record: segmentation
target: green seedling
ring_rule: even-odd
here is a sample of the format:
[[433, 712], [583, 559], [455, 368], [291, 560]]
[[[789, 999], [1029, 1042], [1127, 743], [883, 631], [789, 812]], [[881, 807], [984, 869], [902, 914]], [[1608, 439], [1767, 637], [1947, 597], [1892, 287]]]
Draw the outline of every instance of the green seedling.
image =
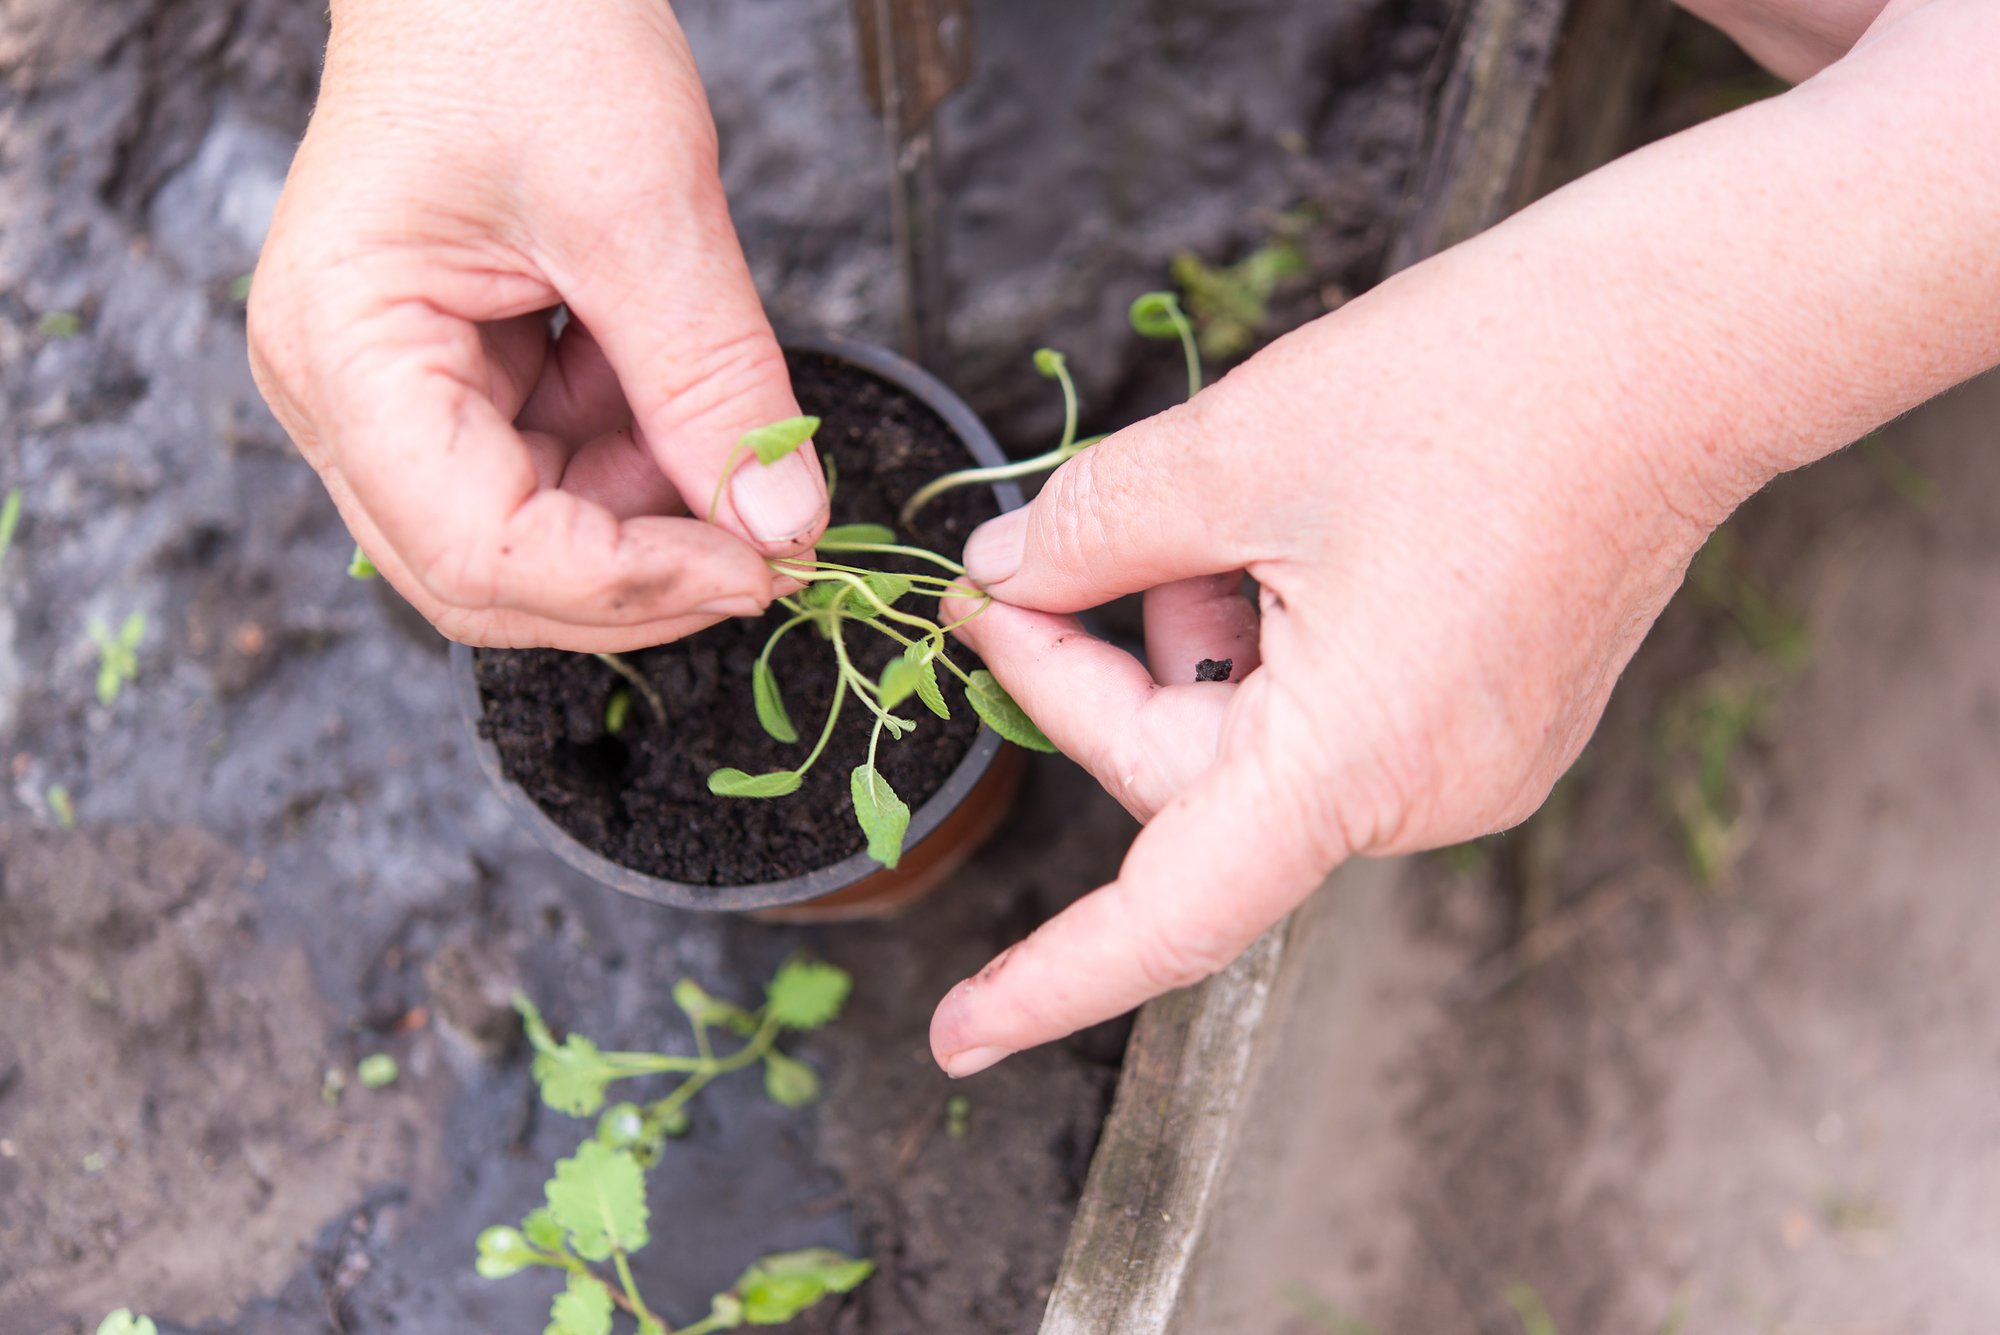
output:
[[[523, 995], [514, 998], [535, 1056], [531, 1070], [545, 1105], [578, 1118], [599, 1114], [596, 1135], [558, 1163], [544, 1190], [545, 1202], [515, 1226], [491, 1226], [477, 1237], [477, 1272], [494, 1280], [537, 1266], [566, 1271], [566, 1288], [554, 1298], [547, 1335], [610, 1335], [615, 1310], [636, 1319], [639, 1335], [700, 1335], [746, 1325], [781, 1325], [829, 1294], [850, 1292], [873, 1272], [873, 1263], [821, 1248], [767, 1255], [748, 1267], [729, 1289], [711, 1297], [707, 1316], [675, 1331], [646, 1303], [635, 1282], [629, 1257], [652, 1241], [643, 1171], [660, 1160], [666, 1140], [689, 1129], [688, 1100], [715, 1077], [763, 1062], [766, 1093], [785, 1107], [802, 1107], [818, 1099], [819, 1079], [810, 1067], [774, 1048], [781, 1032], [812, 1030], [835, 1019], [852, 987], [848, 974], [829, 964], [793, 960], [782, 966], [769, 985], [764, 1006], [751, 1010], [712, 996], [689, 979], [675, 985], [672, 998], [692, 1023], [697, 1052], [694, 1056], [604, 1051], [574, 1032], [558, 1045], [534, 1005]], [[674, 1073], [684, 1077], [667, 1096], [643, 1107], [626, 1101], [605, 1109], [606, 1089], [613, 1080]], [[717, 1054], [711, 1031], [720, 1028], [746, 1041], [732, 1053]]]
[[[599, 653], [594, 656], [609, 667], [640, 693], [658, 720], [663, 723], [668, 719], [663, 698], [644, 677], [624, 659], [615, 654]], [[617, 726], [612, 726], [611, 711], [612, 705], [607, 706], [606, 730], [614, 734], [622, 730], [625, 713], [630, 708], [627, 697], [625, 709], [620, 711]], [[615, 693], [611, 701], [614, 706], [620, 695]]]
[[136, 1315], [125, 1307], [108, 1314], [97, 1327], [96, 1335], [157, 1335], [157, 1327], [151, 1319], [142, 1315]]
[[631, 695], [626, 689], [616, 689], [607, 702], [604, 721], [605, 732], [615, 737], [622, 732], [629, 715], [631, 700]]
[[957, 1140], [963, 1140], [969, 1135], [970, 1129], [971, 1105], [970, 1099], [963, 1095], [953, 1095], [947, 1101], [945, 1112], [945, 1129], [948, 1137]]
[[358, 580], [371, 580], [379, 577], [379, 570], [357, 543], [347, 568], [347, 575]]
[[723, 490], [735, 471], [738, 462], [746, 451], [754, 453], [763, 466], [772, 466], [812, 438], [820, 424], [820, 419], [812, 416], [800, 416], [769, 424], [746, 432], [738, 441], [727, 458], [713, 494], [707, 517], [711, 524], [715, 522]]
[[55, 784], [47, 790], [46, 801], [60, 828], [65, 831], [71, 831], [76, 828], [77, 818], [72, 798], [65, 785]]
[[1191, 252], [1181, 252], [1173, 259], [1172, 274], [1185, 296], [1187, 308], [1198, 326], [1202, 353], [1216, 360], [1227, 360], [1245, 352], [1270, 319], [1268, 303], [1283, 278], [1307, 272], [1308, 267], [1296, 244], [1282, 237], [1262, 247], [1234, 265], [1222, 268], [1211, 267]]
[[1280, 1287], [1278, 1297], [1318, 1328], [1332, 1335], [1377, 1335], [1375, 1329], [1367, 1323], [1346, 1313], [1303, 1284], [1292, 1282]]
[[42, 336], [53, 339], [68, 340], [78, 336], [83, 328], [80, 315], [70, 311], [48, 311], [39, 318], [37, 329]]
[[115, 635], [101, 619], [93, 618], [88, 629], [99, 650], [99, 667], [96, 684], [97, 695], [101, 704], [108, 707], [115, 702], [126, 683], [135, 679], [139, 669], [137, 650], [147, 631], [147, 619], [143, 613], [133, 612], [126, 619]]
[[239, 276], [231, 282], [229, 291], [231, 300], [237, 302], [247, 302], [250, 295], [254, 280], [254, 271]]
[[[938, 495], [957, 487], [1009, 480], [1050, 471], [1102, 439], [1102, 435], [1077, 440], [1079, 398], [1062, 353], [1044, 347], [1034, 354], [1034, 365], [1040, 374], [1058, 381], [1064, 395], [1065, 415], [1063, 434], [1056, 448], [1041, 456], [1005, 465], [956, 471], [937, 478], [913, 494], [900, 512], [899, 520], [907, 528], [921, 508]], [[1173, 292], [1161, 291], [1142, 294], [1129, 308], [1128, 319], [1134, 330], [1145, 338], [1176, 339], [1182, 344], [1188, 375], [1188, 398], [1192, 399], [1202, 389], [1202, 362], [1194, 328]]]
[[377, 1053], [364, 1058], [358, 1063], [357, 1076], [361, 1084], [368, 1089], [381, 1089], [393, 1084], [400, 1075], [398, 1064], [392, 1055]]
[[0, 508], [0, 565], [4, 565], [5, 558], [11, 546], [22, 513], [23, 491], [17, 487], [10, 490]]

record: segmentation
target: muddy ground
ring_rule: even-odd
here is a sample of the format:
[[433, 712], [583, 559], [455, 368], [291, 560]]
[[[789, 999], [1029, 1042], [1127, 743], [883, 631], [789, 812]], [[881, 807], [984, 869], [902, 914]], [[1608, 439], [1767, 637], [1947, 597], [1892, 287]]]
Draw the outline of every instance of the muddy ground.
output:
[[[1134, 827], [1069, 765], [1039, 761], [1013, 824], [936, 902], [894, 926], [789, 931], [662, 911], [587, 886], [531, 845], [482, 782], [454, 715], [440, 642], [385, 590], [344, 576], [349, 536], [251, 387], [235, 282], [250, 270], [314, 89], [324, 10], [296, 0], [23, 0], [0, 9], [0, 485], [22, 490], [25, 514], [0, 571], [0, 755], [8, 781], [0, 835], [0, 1335], [74, 1333], [126, 1303], [205, 1335], [540, 1330], [542, 1281], [480, 1282], [468, 1263], [479, 1227], [520, 1216], [581, 1128], [538, 1109], [502, 1003], [523, 984], [558, 1022], [613, 1046], [674, 1048], [687, 1042], [665, 988], [682, 975], [746, 1002], [779, 960], [803, 945], [851, 967], [860, 979], [850, 1017], [800, 1046], [828, 1077], [821, 1111], [786, 1113], [739, 1083], [702, 1095], [692, 1135], [654, 1175], [655, 1244], [639, 1270], [680, 1322], [758, 1252], [821, 1242], [874, 1255], [882, 1276], [804, 1324], [850, 1331], [1029, 1331], [1035, 1326], [1122, 1048], [1117, 1028], [1017, 1059], [969, 1083], [970, 1135], [940, 1133], [946, 1086], [923, 1051], [928, 1011], [949, 984], [1112, 871]], [[942, 113], [958, 383], [1016, 448], [1041, 447], [1059, 407], [1026, 358], [1040, 342], [1066, 348], [1095, 421], [1171, 399], [1177, 361], [1123, 332], [1123, 310], [1183, 246], [1221, 264], [1268, 240], [1285, 209], [1310, 268], [1282, 293], [1274, 330], [1332, 305], [1374, 273], [1419, 133], [1418, 102], [1450, 7], [1439, 4], [993, 0], [979, 6], [980, 74]], [[883, 337], [891, 333], [886, 176], [854, 73], [844, 0], [690, 0], [680, 6], [718, 113], [732, 202], [767, 301], [782, 321]], [[96, 630], [138, 625], [137, 677], [100, 703]], [[361, 1089], [353, 1067], [375, 1051], [397, 1056], [403, 1076], [387, 1090]]]

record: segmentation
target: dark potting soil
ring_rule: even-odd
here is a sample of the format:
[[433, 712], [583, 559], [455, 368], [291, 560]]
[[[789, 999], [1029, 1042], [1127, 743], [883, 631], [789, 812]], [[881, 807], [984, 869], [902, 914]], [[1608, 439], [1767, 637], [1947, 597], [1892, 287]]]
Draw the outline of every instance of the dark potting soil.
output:
[[[771, 662], [800, 741], [780, 744], [759, 725], [752, 698], [751, 668], [767, 637], [790, 614], [776, 607], [762, 619], [735, 618], [683, 640], [622, 656], [659, 691], [669, 715], [664, 724], [636, 697], [617, 736], [605, 730], [606, 707], [624, 681], [596, 657], [551, 650], [481, 650], [475, 657], [484, 710], [479, 731], [495, 743], [504, 770], [571, 836], [615, 862], [650, 875], [695, 885], [744, 885], [779, 880], [839, 862], [866, 846], [852, 809], [849, 772], [866, 758], [873, 715], [847, 700], [829, 745], [796, 793], [777, 799], [722, 798], [708, 792], [708, 774], [727, 765], [753, 774], [794, 767], [810, 752], [832, 702], [835, 680], [833, 647], [805, 627], [786, 634]], [[923, 402], [864, 370], [821, 354], [787, 356], [802, 410], [823, 419], [815, 447], [837, 467], [831, 522], [895, 524], [902, 502], [926, 481], [975, 462], [942, 419]], [[942, 721], [914, 704], [898, 712], [920, 721], [914, 733], [879, 745], [876, 766], [913, 811], [946, 782], [978, 734], [978, 720], [954, 675], [938, 672], [953, 717]], [[951, 491], [926, 506], [900, 538], [956, 559], [973, 527], [999, 512], [990, 488]], [[858, 668], [875, 677], [901, 645], [865, 629], [850, 629], [845, 643]], [[939, 573], [937, 568], [904, 557], [866, 563], [909, 573]], [[901, 604], [934, 615], [936, 602], [910, 596]], [[954, 646], [954, 661], [977, 665], [970, 652]]]

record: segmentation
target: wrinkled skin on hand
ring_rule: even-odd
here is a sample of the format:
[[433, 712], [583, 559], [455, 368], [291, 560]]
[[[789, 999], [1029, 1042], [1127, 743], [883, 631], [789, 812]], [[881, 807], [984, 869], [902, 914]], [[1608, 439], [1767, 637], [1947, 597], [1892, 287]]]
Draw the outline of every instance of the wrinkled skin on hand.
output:
[[[964, 556], [971, 578], [1000, 600], [959, 632], [1048, 735], [1146, 823], [1114, 882], [1079, 901], [947, 995], [931, 1025], [934, 1056], [957, 1077], [1217, 972], [1350, 856], [1400, 854], [1503, 829], [1531, 814], [1594, 728], [1617, 677], [1712, 528], [1767, 479], [1836, 448], [1939, 391], [2000, 362], [2000, 83], [2000, 8], [1975, 0], [1897, 1], [1843, 60], [1792, 92], [1633, 154], [1272, 345], [1185, 406], [1117, 434], [1064, 465], [1032, 503], [975, 531]], [[1085, 634], [1068, 614], [1144, 588], [1150, 668]], [[1229, 682], [1195, 682], [1202, 658], [1237, 660]], [[1245, 570], [1262, 586], [1262, 618], [1236, 593]]]
[[[554, 7], [531, 0], [342, 0], [336, 5], [321, 98], [292, 170], [253, 284], [249, 312], [253, 368], [268, 402], [323, 479], [357, 540], [392, 583], [450, 638], [480, 644], [619, 650], [663, 642], [730, 615], [754, 614], [782, 590], [763, 558], [806, 551], [827, 519], [823, 476], [809, 446], [768, 469], [751, 459], [725, 488], [715, 527], [701, 521], [729, 451], [745, 430], [798, 414], [782, 358], [747, 273], [718, 179], [714, 127], [684, 37], [662, 0], [585, 0]], [[571, 320], [553, 339], [550, 310], [563, 302]]]

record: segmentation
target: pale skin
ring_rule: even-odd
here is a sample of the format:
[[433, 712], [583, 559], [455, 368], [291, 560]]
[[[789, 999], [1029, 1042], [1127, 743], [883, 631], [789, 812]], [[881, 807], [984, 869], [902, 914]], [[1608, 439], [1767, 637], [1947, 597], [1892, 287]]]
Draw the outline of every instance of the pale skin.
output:
[[[2000, 359], [2000, 7], [1982, 0], [1705, 0], [1693, 6], [1802, 87], [1627, 157], [1275, 343], [1184, 407], [1123, 431], [1063, 466], [1031, 506], [980, 529], [966, 551], [971, 574], [1000, 600], [961, 632], [1051, 737], [1146, 823], [1115, 881], [1081, 900], [945, 997], [931, 1026], [936, 1059], [959, 1077], [1214, 973], [1311, 892], [1340, 861], [1445, 845], [1516, 823], [1532, 812], [1593, 729], [1614, 682], [1709, 531], [1769, 478], [1817, 458]], [[789, 416], [789, 397], [731, 359], [684, 355], [720, 328], [727, 348], [765, 346], [706, 158], [647, 181], [648, 198], [699, 222], [673, 236], [720, 250], [675, 262], [706, 274], [723, 314], [676, 325], [684, 360], [648, 355], [675, 294], [655, 278], [589, 305], [571, 293], [618, 244], [589, 209], [538, 213], [535, 172], [513, 177], [480, 223], [508, 240], [378, 255], [411, 224], [396, 202], [427, 174], [454, 182], [427, 195], [448, 219], [496, 161], [473, 153], [453, 177], [433, 138], [403, 149], [422, 172], [361, 173], [353, 138], [404, 133], [330, 63], [352, 100], [296, 171], [251, 305], [262, 380], [364, 541], [386, 541], [397, 583], [457, 637], [588, 649], [632, 647], [712, 620], [697, 597], [770, 597], [771, 584], [736, 515], [709, 537], [681, 536], [644, 468], [592, 470], [594, 437], [559, 416], [523, 416], [506, 474], [448, 529], [410, 520], [407, 478], [450, 468], [451, 423], [476, 422], [485, 459], [501, 459], [526, 371], [492, 371], [515, 318], [564, 297], [606, 345], [659, 476], [684, 495], [723, 455], [721, 416]], [[1152, 669], [1084, 635], [1066, 614], [1143, 588]], [[552, 566], [532, 579], [496, 557], [502, 532], [535, 535]], [[359, 190], [377, 232], [358, 238], [323, 215]], [[357, 292], [301, 298], [326, 263], [350, 264]], [[373, 288], [431, 291], [407, 326]], [[671, 24], [662, 7], [605, 2], [576, 9]], [[422, 369], [452, 387], [412, 425]], [[1235, 659], [1229, 683], [1193, 683], [1201, 658]], [[1234, 593], [1246, 569], [1264, 588], [1262, 616]], [[440, 109], [468, 87], [440, 79]], [[679, 142], [652, 129], [659, 158]]]

